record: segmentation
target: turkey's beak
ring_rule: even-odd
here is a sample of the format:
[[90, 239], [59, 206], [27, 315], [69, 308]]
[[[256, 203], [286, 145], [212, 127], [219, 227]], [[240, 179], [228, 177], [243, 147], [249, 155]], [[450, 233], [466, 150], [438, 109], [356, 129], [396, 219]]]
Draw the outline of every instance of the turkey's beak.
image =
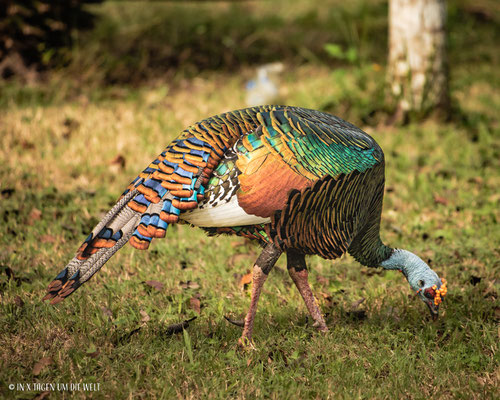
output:
[[438, 315], [439, 305], [435, 305], [434, 302], [426, 302], [430, 312], [432, 320], [435, 321], [438, 319]]

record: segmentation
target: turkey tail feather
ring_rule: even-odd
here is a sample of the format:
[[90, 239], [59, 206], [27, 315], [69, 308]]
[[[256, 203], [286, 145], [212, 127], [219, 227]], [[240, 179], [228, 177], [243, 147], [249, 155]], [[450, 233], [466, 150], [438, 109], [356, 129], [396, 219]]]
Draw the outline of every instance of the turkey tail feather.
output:
[[99, 223], [78, 250], [76, 255], [48, 286], [48, 292], [43, 300], [51, 300], [51, 304], [57, 304], [72, 293], [80, 286], [87, 281], [124, 245], [129, 241], [140, 222], [141, 216], [139, 212], [133, 210], [128, 206], [128, 202], [137, 194], [137, 190], [132, 190], [120, 199], [117, 203], [105, 216]]

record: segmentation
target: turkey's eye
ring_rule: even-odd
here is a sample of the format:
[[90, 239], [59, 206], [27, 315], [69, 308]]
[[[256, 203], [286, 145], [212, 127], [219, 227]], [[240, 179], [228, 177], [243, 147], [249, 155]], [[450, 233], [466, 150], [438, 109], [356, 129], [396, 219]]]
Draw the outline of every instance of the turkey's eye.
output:
[[420, 281], [418, 283], [420, 287], [423, 287], [425, 284], [426, 283], [422, 280], [418, 280]]

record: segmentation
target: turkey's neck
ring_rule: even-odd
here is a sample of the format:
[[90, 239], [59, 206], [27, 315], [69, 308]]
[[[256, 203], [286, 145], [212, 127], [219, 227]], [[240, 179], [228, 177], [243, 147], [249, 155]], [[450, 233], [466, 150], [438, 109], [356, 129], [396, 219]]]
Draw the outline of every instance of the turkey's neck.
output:
[[394, 249], [386, 245], [379, 239], [378, 239], [371, 249], [366, 249], [370, 251], [366, 251], [367, 256], [366, 259], [360, 261], [362, 264], [370, 267], [377, 267], [381, 266], [382, 262], [390, 258], [394, 251]]
[[410, 282], [413, 280], [411, 277], [427, 274], [430, 269], [428, 265], [421, 259], [417, 256], [411, 252], [403, 249], [394, 249], [391, 255], [385, 260], [380, 263], [380, 266], [388, 270], [400, 270]]
[[385, 245], [381, 240], [379, 234], [379, 220], [376, 224], [371, 225], [369, 229], [365, 230], [362, 234], [357, 236], [348, 249], [349, 253], [361, 264], [370, 267], [379, 267], [382, 262], [390, 258], [394, 250], [390, 247]]
[[387, 260], [392, 254], [394, 250], [390, 247], [385, 245], [380, 238], [380, 226], [384, 189], [384, 166], [383, 163], [377, 168], [381, 168], [375, 176], [378, 177], [378, 182], [373, 182], [376, 186], [374, 196], [369, 205], [365, 207], [364, 213], [359, 210], [359, 221], [365, 221], [364, 226], [362, 226], [348, 248], [348, 252], [359, 262], [363, 265], [370, 267], [379, 267], [383, 261]]
[[392, 251], [388, 258], [384, 260], [380, 264], [380, 266], [387, 270], [398, 270], [402, 272], [407, 279], [409, 271], [407, 267], [406, 258], [406, 251], [398, 249], [392, 249]]
[[375, 240], [369, 241], [364, 241], [362, 240], [354, 242], [349, 248], [349, 252], [357, 261], [363, 265], [370, 267], [379, 267], [383, 261], [389, 259], [394, 250], [390, 247], [383, 244], [383, 243], [378, 236]]

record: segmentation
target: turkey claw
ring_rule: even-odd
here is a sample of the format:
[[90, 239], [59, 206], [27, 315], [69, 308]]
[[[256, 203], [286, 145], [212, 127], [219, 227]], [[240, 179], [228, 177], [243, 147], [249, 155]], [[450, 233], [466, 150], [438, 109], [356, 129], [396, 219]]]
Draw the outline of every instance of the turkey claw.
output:
[[257, 350], [252, 340], [249, 338], [245, 336], [243, 336], [239, 338], [238, 343], [238, 348], [245, 351], [253, 350]]
[[313, 325], [313, 327], [317, 329], [319, 331], [323, 333], [325, 333], [329, 331], [328, 327], [326, 325], [321, 323], [315, 322]]

